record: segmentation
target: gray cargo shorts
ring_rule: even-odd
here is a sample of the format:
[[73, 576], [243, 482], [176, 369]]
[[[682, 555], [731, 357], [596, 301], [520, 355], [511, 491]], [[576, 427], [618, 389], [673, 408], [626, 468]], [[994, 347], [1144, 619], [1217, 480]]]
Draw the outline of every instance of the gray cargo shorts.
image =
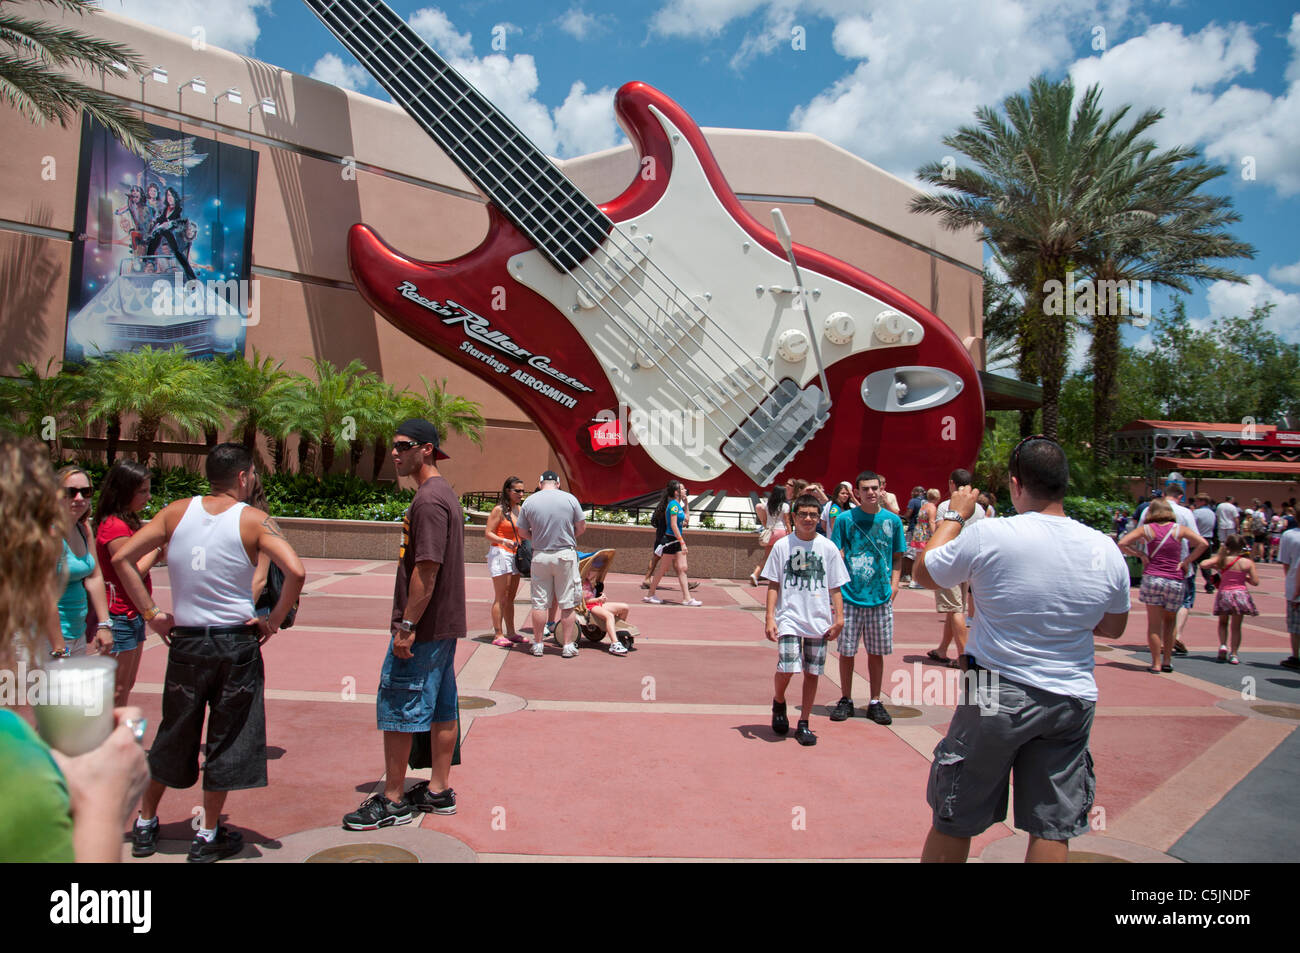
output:
[[1095, 778], [1088, 744], [1096, 702], [1056, 694], [999, 677], [981, 668], [977, 689], [979, 698], [967, 698], [957, 708], [945, 738], [935, 747], [926, 796], [933, 813], [933, 825], [939, 833], [962, 838], [976, 836], [1007, 817], [1009, 780], [1015, 772], [1015, 826], [1038, 838], [1064, 841], [1087, 832], [1095, 793]]

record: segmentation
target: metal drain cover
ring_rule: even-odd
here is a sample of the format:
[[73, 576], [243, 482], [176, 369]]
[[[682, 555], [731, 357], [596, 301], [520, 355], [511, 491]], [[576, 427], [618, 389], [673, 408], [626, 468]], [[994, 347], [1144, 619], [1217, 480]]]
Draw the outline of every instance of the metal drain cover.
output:
[[1268, 716], [1288, 719], [1293, 720], [1300, 720], [1300, 708], [1290, 706], [1278, 705], [1259, 704], [1251, 706], [1251, 709], [1256, 712]]
[[458, 703], [459, 708], [473, 710], [495, 707], [496, 703], [490, 699], [477, 696], [463, 696], [459, 696]]
[[417, 855], [408, 850], [388, 844], [372, 843], [361, 843], [336, 846], [319, 851], [307, 858], [305, 863], [419, 863]]
[[1113, 856], [1088, 851], [1076, 850], [1069, 850], [1068, 863], [1130, 863], [1130, 861]]

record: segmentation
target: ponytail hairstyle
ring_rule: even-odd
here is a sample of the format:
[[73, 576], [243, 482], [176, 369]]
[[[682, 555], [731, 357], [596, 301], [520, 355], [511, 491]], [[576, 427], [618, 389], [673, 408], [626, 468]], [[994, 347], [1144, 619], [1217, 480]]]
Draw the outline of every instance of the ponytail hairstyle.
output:
[[677, 493], [682, 489], [681, 481], [671, 480], [666, 484], [659, 501], [652, 515], [651, 524], [657, 528], [667, 529], [666, 509], [670, 501], [676, 498]]
[[786, 501], [786, 497], [785, 490], [783, 485], [777, 485], [772, 490], [767, 501], [767, 509], [770, 516], [774, 514], [779, 514], [783, 505]]
[[1234, 533], [1227, 536], [1220, 548], [1219, 553], [1225, 555], [1234, 555], [1243, 552], [1246, 548], [1246, 539], [1242, 534]]

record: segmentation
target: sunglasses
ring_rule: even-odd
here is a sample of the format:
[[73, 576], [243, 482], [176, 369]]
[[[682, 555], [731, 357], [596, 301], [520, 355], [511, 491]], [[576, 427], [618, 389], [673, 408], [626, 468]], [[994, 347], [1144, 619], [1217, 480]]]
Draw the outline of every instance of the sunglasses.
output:
[[1018, 459], [1022, 448], [1027, 444], [1036, 441], [1045, 441], [1059, 446], [1056, 441], [1043, 434], [1036, 434], [1024, 438], [1016, 445], [1010, 457], [1009, 468], [1010, 473], [1020, 480], [1018, 465]]
[[394, 441], [392, 445], [392, 449], [399, 453], [405, 453], [411, 449], [422, 445], [423, 444], [413, 441]]
[[93, 490], [89, 487], [65, 487], [64, 492], [67, 499], [74, 500], [79, 496], [87, 500], [91, 499]]

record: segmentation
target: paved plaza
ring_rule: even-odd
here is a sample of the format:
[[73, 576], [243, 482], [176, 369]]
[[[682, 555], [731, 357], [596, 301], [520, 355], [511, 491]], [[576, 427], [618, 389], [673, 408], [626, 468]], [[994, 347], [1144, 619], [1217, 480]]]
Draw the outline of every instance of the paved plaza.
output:
[[[544, 658], [489, 644], [491, 583], [483, 564], [467, 568], [470, 636], [457, 646], [464, 763], [451, 772], [459, 807], [456, 816], [420, 815], [418, 823], [366, 834], [342, 831], [340, 818], [381, 787], [382, 739], [375, 727], [374, 692], [386, 647], [395, 563], [307, 558], [308, 578], [296, 627], [278, 634], [265, 648], [270, 787], [230, 794], [226, 814], [249, 843], [238, 859], [253, 862], [380, 859], [500, 862], [574, 860], [916, 860], [930, 825], [925, 789], [931, 753], [946, 727], [959, 674], [924, 659], [941, 635], [932, 593], [904, 589], [896, 606], [895, 652], [885, 665], [885, 689], [895, 722], [884, 728], [859, 717], [834, 725], [825, 717], [841, 693], [832, 649], [812, 725], [819, 742], [809, 749], [771, 733], [769, 722], [776, 648], [762, 636], [761, 590], [727, 580], [701, 580], [702, 608], [642, 605], [639, 576], [610, 572], [605, 595], [632, 604], [635, 650], [620, 659], [593, 645], [567, 661], [549, 644]], [[1191, 653], [1170, 676], [1147, 673], [1143, 609], [1136, 598], [1125, 637], [1098, 647], [1096, 675], [1100, 696], [1091, 745], [1098, 781], [1093, 833], [1072, 842], [1075, 861], [1300, 861], [1300, 821], [1294, 808], [1300, 784], [1300, 674], [1276, 666], [1287, 652], [1280, 566], [1264, 564], [1255, 597], [1261, 616], [1246, 621], [1241, 666], [1219, 665], [1211, 596], [1200, 593], [1184, 636]], [[201, 797], [198, 788], [169, 792], [162, 804], [159, 853], [136, 864], [184, 861]], [[158, 723], [167, 649], [151, 634], [132, 698], [150, 717], [149, 743]], [[1027, 838], [1009, 825], [997, 825], [972, 842], [972, 861], [1020, 861]], [[166, 570], [154, 573], [158, 605], [171, 605]], [[861, 707], [869, 698], [862, 661], [851, 695]], [[639, 569], [645, 553], [623, 554], [615, 569]], [[516, 608], [525, 628], [527, 584]], [[799, 691], [797, 677], [790, 689], [792, 723]], [[663, 585], [658, 595], [676, 601], [681, 594]]]

